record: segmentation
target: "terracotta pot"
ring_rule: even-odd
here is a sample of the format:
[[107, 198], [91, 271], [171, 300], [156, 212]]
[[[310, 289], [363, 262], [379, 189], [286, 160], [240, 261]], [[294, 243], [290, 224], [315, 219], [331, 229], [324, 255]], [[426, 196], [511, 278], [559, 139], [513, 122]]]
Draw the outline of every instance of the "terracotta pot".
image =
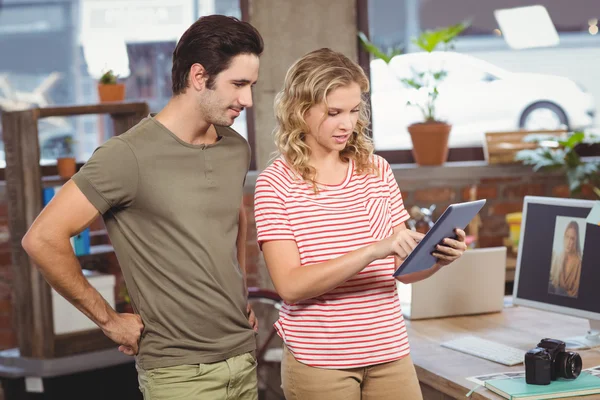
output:
[[125, 98], [125, 84], [121, 83], [115, 84], [98, 84], [98, 93], [100, 102], [112, 102], [123, 101]]
[[57, 168], [59, 176], [65, 179], [69, 179], [75, 174], [76, 170], [76, 159], [72, 157], [57, 158]]
[[408, 128], [412, 140], [413, 146], [412, 152], [417, 164], [426, 166], [439, 165], [443, 164], [447, 160], [448, 152], [448, 139], [452, 126], [448, 124], [439, 122], [430, 122], [428, 123], [418, 123], [410, 125]]
[[600, 195], [596, 194], [595, 187], [594, 185], [590, 184], [583, 184], [581, 188], [581, 197], [585, 199], [595, 200], [599, 200]]

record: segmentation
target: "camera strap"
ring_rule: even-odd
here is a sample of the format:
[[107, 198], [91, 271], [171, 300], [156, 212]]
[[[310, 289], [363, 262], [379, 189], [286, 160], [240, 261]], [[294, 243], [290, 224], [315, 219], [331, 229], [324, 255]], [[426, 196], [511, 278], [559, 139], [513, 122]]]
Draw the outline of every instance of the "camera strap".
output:
[[479, 385], [481, 384], [478, 385], [466, 394], [467, 399], [468, 398], [471, 397], [471, 396], [475, 391], [481, 387], [483, 387], [483, 385]]

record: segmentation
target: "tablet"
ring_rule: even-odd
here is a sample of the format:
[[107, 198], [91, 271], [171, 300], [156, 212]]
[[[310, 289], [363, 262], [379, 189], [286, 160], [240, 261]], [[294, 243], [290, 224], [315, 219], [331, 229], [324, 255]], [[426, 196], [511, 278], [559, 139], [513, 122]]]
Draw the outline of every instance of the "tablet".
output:
[[428, 269], [432, 267], [438, 260], [432, 254], [436, 249], [436, 245], [440, 244], [445, 238], [452, 238], [457, 236], [453, 231], [457, 228], [464, 229], [477, 214], [486, 202], [486, 199], [475, 201], [453, 204], [449, 206], [414, 249], [394, 273], [395, 277]]

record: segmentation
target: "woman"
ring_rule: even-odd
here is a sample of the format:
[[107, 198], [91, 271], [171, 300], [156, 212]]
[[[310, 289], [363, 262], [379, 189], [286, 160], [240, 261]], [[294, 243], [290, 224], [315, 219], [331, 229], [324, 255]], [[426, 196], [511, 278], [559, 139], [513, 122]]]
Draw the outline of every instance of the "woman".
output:
[[[285, 343], [282, 367], [282, 385], [287, 399], [422, 399], [414, 367], [410, 358], [406, 331], [393, 276], [394, 269], [414, 248], [423, 235], [405, 228], [404, 222], [409, 218], [390, 166], [383, 158], [373, 155], [373, 147], [366, 131], [368, 120], [364, 98], [369, 89], [368, 80], [359, 66], [341, 54], [328, 49], [321, 49], [308, 54], [296, 62], [287, 73], [283, 90], [277, 95], [275, 108], [278, 125], [275, 131], [275, 139], [280, 155], [257, 179], [255, 197], [255, 212], [258, 240], [264, 254], [266, 264], [276, 289], [285, 302], [275, 327]], [[447, 239], [435, 254], [439, 262], [426, 271], [403, 276], [400, 281], [409, 283], [424, 279], [459, 257], [466, 249], [463, 230], [456, 230], [458, 240]]]
[[564, 235], [564, 250], [559, 254], [553, 255], [553, 260], [551, 270], [551, 285], [550, 292], [552, 293], [576, 298], [578, 295], [579, 285], [581, 274], [582, 252], [580, 244], [579, 231], [579, 224], [575, 221], [571, 221], [566, 228]]

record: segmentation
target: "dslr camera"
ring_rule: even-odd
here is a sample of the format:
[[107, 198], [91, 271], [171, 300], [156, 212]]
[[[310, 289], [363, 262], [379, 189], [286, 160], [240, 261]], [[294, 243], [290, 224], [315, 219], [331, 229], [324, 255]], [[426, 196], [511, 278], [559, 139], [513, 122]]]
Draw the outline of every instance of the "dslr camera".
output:
[[547, 385], [558, 378], [571, 379], [576, 379], [582, 371], [582, 360], [579, 354], [575, 352], [565, 351], [566, 344], [560, 340], [545, 338], [540, 341], [537, 346], [526, 353], [524, 359], [527, 384]]

